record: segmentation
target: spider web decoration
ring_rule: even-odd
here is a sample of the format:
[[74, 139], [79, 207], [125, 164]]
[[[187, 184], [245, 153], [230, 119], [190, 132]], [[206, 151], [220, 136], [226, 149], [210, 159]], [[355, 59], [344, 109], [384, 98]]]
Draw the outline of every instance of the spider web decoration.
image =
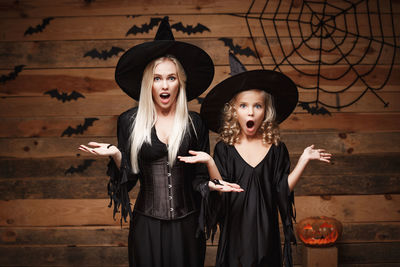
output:
[[[271, 58], [274, 70], [278, 70], [284, 73], [293, 72], [302, 77], [306, 77], [307, 82], [297, 81], [297, 86], [302, 89], [316, 92], [314, 99], [299, 100], [299, 106], [313, 114], [331, 114], [326, 108], [340, 110], [356, 103], [368, 92], [372, 93], [383, 103], [383, 107], [387, 107], [388, 103], [377, 93], [387, 84], [395, 62], [397, 45], [393, 16], [392, 1], [385, 1], [383, 8], [380, 0], [338, 1], [320, 1], [294, 0], [290, 2], [284, 0], [266, 1], [262, 3], [253, 0], [245, 16], [237, 13], [232, 15], [245, 18], [250, 37], [254, 46], [259, 64], [265, 69], [260, 53], [268, 51]], [[351, 99], [341, 100], [341, 95], [355, 87], [362, 89], [355, 96], [351, 93]], [[262, 29], [262, 33], [265, 44], [256, 43], [254, 26]], [[322, 98], [328, 95], [332, 101], [327, 101]]]

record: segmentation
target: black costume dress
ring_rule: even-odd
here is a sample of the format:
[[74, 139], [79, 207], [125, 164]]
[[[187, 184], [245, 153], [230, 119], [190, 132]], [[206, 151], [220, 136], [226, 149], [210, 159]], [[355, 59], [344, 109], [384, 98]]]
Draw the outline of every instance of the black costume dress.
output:
[[[121, 165], [119, 170], [112, 159], [109, 164], [108, 173], [110, 177], [108, 188], [111, 201], [110, 205], [114, 203], [114, 215], [121, 209], [121, 220], [129, 214], [131, 219], [128, 243], [129, 257], [129, 265], [137, 267], [149, 266], [154, 267], [189, 267], [200, 267], [204, 266], [205, 250], [205, 242], [204, 231], [207, 226], [205, 222], [207, 216], [209, 192], [208, 184], [209, 178], [205, 164], [187, 164], [176, 160], [173, 166], [169, 166], [167, 154], [167, 146], [158, 139], [154, 126], [151, 133], [151, 144], [144, 143], [138, 155], [139, 174], [133, 174], [131, 170], [129, 137], [137, 111], [136, 107], [121, 114], [118, 120], [118, 147], [122, 155]], [[193, 150], [209, 152], [209, 144], [208, 131], [197, 113], [190, 112], [191, 123], [179, 149], [178, 155], [187, 156], [189, 150]], [[132, 213], [130, 206], [129, 192], [139, 179], [140, 190]]]
[[[293, 213], [292, 207], [294, 196], [288, 186], [288, 177], [290, 170], [290, 164], [288, 152], [283, 142], [277, 146], [272, 145], [263, 160], [255, 167], [250, 166], [240, 155], [234, 146], [228, 145], [221, 141], [215, 146], [214, 158], [220, 173], [224, 180], [239, 184], [245, 191], [240, 193], [222, 193], [222, 215], [220, 221], [220, 236], [216, 266], [233, 267], [273, 267], [282, 266], [282, 262], [285, 261], [286, 266], [292, 266], [291, 253], [291, 242], [295, 242], [292, 223]], [[282, 219], [285, 237], [284, 254], [284, 260], [282, 260], [281, 244], [279, 230], [278, 209]]]

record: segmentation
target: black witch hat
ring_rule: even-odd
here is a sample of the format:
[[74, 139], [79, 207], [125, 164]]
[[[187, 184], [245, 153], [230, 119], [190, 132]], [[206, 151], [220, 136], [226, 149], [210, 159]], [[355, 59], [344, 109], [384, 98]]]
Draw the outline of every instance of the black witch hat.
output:
[[243, 91], [254, 89], [263, 90], [272, 96], [274, 106], [276, 113], [275, 123], [282, 123], [292, 112], [296, 107], [298, 99], [298, 92], [296, 84], [288, 77], [282, 73], [270, 70], [257, 70], [247, 71], [241, 62], [231, 53], [229, 53], [229, 58], [232, 76], [224, 80], [215, 86], [206, 96], [202, 104], [200, 114], [207, 124], [209, 129], [215, 132], [219, 131], [223, 123], [222, 116], [224, 105], [230, 101], [235, 95]]
[[208, 87], [211, 83], [214, 75], [214, 67], [212, 59], [205, 51], [198, 47], [185, 42], [175, 41], [168, 21], [168, 17], [164, 17], [160, 24], [156, 35], [154, 41], [142, 43], [131, 48], [122, 55], [118, 62], [115, 73], [115, 77], [116, 81], [123, 91], [135, 100], [139, 100], [143, 72], [146, 66], [153, 60], [166, 55], [172, 55], [181, 63], [185, 71], [187, 77], [186, 86], [186, 93], [188, 101], [192, 100], [202, 94]]

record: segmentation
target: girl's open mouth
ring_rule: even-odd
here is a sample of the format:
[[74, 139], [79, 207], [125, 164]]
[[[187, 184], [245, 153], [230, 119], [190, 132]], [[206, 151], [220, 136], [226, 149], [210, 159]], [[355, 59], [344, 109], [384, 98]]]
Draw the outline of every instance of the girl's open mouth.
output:
[[251, 129], [254, 125], [255, 124], [254, 121], [250, 121], [252, 120], [248, 121], [247, 122], [246, 124], [247, 128]]

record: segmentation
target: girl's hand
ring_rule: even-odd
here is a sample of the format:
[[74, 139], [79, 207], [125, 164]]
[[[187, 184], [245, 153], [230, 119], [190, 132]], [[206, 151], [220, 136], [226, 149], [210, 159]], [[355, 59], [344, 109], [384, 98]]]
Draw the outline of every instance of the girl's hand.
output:
[[81, 145], [80, 146], [78, 149], [85, 152], [90, 153], [97, 155], [104, 156], [112, 156], [116, 155], [119, 151], [119, 150], [116, 146], [105, 143], [89, 142], [88, 145], [89, 146]]
[[197, 151], [189, 150], [189, 153], [194, 156], [178, 156], [178, 159], [186, 163], [208, 163], [212, 160], [213, 160], [211, 156], [205, 152], [201, 151]]
[[225, 192], [243, 192], [244, 190], [237, 184], [233, 183], [229, 183], [222, 180], [218, 180], [218, 181], [220, 184], [219, 185], [214, 183], [213, 181], [209, 181], [209, 186], [210, 190], [214, 191]]
[[325, 162], [330, 163], [331, 155], [330, 153], [325, 152], [325, 150], [323, 149], [314, 149], [314, 145], [312, 145], [310, 146], [305, 148], [303, 154], [300, 156], [308, 160], [319, 160]]

